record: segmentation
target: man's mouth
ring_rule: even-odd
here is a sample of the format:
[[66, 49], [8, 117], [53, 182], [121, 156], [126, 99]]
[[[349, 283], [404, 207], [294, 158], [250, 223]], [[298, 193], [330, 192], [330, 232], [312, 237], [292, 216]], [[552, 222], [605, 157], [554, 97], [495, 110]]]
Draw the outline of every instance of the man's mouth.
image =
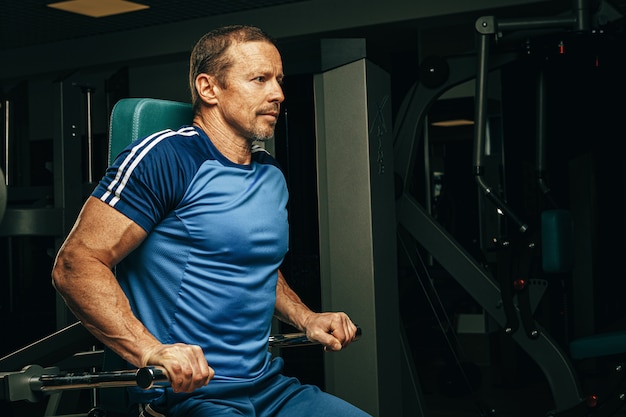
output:
[[278, 118], [280, 113], [278, 108], [272, 107], [270, 108], [261, 110], [259, 113], [260, 115], [271, 116], [275, 118]]

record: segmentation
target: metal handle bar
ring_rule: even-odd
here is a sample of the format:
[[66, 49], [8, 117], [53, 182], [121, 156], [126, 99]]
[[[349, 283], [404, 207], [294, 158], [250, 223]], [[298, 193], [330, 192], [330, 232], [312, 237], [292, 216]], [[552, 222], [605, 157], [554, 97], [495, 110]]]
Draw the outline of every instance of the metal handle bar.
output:
[[[70, 374], [65, 375], [45, 374], [38, 376], [31, 376], [29, 381], [32, 391], [50, 391], [76, 389], [137, 386], [143, 389], [149, 389], [155, 386], [165, 386], [169, 385], [166, 372], [162, 367], [149, 366], [133, 370], [111, 371], [92, 373]], [[272, 335], [268, 338], [270, 347], [284, 348], [319, 344], [307, 339], [305, 333], [292, 333]], [[361, 338], [361, 328], [357, 326], [356, 341]]]
[[38, 390], [43, 392], [61, 390], [94, 388], [123, 387], [137, 386], [144, 389], [148, 389], [160, 383], [167, 382], [167, 377], [165, 371], [159, 367], [146, 367], [138, 369], [132, 370], [97, 372], [93, 373], [67, 374], [68, 375], [45, 374], [37, 378], [31, 378], [30, 382], [32, 390]]
[[[270, 335], [269, 340], [270, 347], [283, 348], [291, 347], [304, 346], [318, 344], [317, 342], [313, 342], [307, 339], [305, 333], [292, 333], [290, 334], [280, 334]], [[359, 340], [362, 333], [361, 328], [357, 326], [356, 336], [355, 340]]]

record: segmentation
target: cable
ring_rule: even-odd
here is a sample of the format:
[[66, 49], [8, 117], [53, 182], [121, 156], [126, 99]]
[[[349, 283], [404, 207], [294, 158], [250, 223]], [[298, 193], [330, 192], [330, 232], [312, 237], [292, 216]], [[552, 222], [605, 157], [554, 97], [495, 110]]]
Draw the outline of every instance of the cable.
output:
[[[428, 303], [442, 332], [447, 345], [458, 368], [463, 381], [467, 388], [473, 402], [477, 408], [480, 416], [493, 415], [491, 414], [485, 414], [483, 408], [477, 399], [467, 374], [461, 363], [461, 361], [454, 344], [462, 351], [462, 346], [455, 334], [454, 330], [451, 337], [445, 328], [453, 329], [452, 323], [446, 312], [438, 292], [434, 286], [432, 278], [426, 267], [426, 265], [422, 256], [417, 248], [413, 251], [409, 248], [405, 239], [399, 231], [398, 234], [400, 245], [406, 254], [408, 258], [411, 268], [415, 274], [426, 297]], [[421, 276], [418, 270], [418, 262], [423, 272]], [[423, 275], [430, 285], [425, 284], [425, 279], [420, 278]], [[488, 413], [493, 413], [493, 410], [489, 410]]]

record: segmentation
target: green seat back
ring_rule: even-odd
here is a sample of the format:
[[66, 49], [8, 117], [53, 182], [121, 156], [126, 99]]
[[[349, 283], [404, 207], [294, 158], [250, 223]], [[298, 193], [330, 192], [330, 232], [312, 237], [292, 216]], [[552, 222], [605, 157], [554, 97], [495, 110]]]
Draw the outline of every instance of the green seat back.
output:
[[110, 121], [109, 140], [109, 165], [127, 145], [136, 140], [165, 129], [177, 129], [182, 126], [192, 124], [193, 115], [191, 104], [161, 99], [145, 98], [126, 98], [118, 101], [113, 108]]
[[[193, 119], [192, 108], [191, 104], [166, 100], [149, 98], [126, 98], [118, 101], [115, 105], [111, 114], [109, 136], [109, 164], [113, 163], [118, 154], [128, 145], [136, 140], [165, 129], [177, 129], [184, 125], [190, 125]], [[126, 388], [108, 388], [100, 391], [100, 402], [107, 411], [125, 414], [128, 409]], [[125, 361], [108, 349], [105, 349], [103, 371], [113, 371], [125, 369], [127, 365]]]

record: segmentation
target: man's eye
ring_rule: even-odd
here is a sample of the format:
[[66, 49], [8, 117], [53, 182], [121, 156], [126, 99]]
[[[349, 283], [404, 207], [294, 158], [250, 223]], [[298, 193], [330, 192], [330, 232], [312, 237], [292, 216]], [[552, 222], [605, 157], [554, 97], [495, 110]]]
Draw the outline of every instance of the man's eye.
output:
[[258, 82], [263, 82], [265, 81], [265, 77], [261, 76], [257, 77], [254, 80]]

